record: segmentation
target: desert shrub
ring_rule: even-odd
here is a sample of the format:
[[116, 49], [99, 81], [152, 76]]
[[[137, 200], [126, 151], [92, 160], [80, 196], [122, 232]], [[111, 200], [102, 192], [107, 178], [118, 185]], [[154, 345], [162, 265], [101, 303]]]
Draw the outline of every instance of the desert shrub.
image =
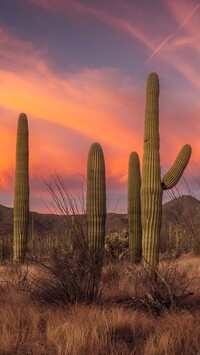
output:
[[85, 303], [98, 303], [101, 299], [103, 292], [100, 281], [101, 267], [99, 263], [99, 259], [85, 247], [84, 250], [77, 249], [63, 253], [54, 253], [48, 263], [38, 262], [44, 272], [42, 278], [40, 279], [35, 278], [35, 289], [32, 294], [33, 298], [46, 303], [62, 304]]
[[[132, 305], [133, 307], [145, 309], [154, 314], [159, 315], [168, 310], [175, 310], [185, 308], [198, 308], [200, 304], [200, 294], [196, 295], [195, 304], [194, 301], [194, 292], [197, 292], [196, 288], [196, 284], [199, 283], [200, 279], [199, 275], [189, 275], [189, 267], [186, 269], [181, 269], [179, 265], [179, 260], [175, 259], [165, 261], [159, 265], [159, 269], [154, 271], [157, 275], [156, 279], [152, 279], [145, 268], [141, 267], [131, 266], [129, 267], [130, 277], [135, 286], [135, 293], [134, 297], [128, 297], [128, 299], [122, 300], [122, 303]], [[191, 302], [188, 300], [191, 299]]]
[[[62, 177], [56, 173], [50, 182], [44, 181], [52, 199], [51, 207], [50, 211], [62, 215], [66, 230], [66, 235], [55, 242], [52, 238], [48, 238], [48, 251], [43, 253], [48, 255], [48, 259], [44, 262], [40, 260], [34, 261], [42, 267], [45, 273], [44, 277], [39, 280], [35, 280], [35, 289], [33, 296], [39, 300], [50, 303], [58, 303], [69, 304], [82, 302], [87, 303], [97, 302], [101, 297], [100, 281], [103, 253], [96, 253], [90, 250], [87, 241], [87, 228], [80, 223], [79, 216], [79, 210], [77, 202], [70, 192]], [[84, 212], [84, 200], [81, 200], [81, 205]]]
[[114, 263], [119, 261], [126, 260], [127, 259], [129, 255], [128, 246], [128, 234], [126, 230], [124, 230], [120, 233], [111, 233], [110, 235], [106, 236], [105, 245], [105, 256], [104, 258], [105, 262], [114, 262]]

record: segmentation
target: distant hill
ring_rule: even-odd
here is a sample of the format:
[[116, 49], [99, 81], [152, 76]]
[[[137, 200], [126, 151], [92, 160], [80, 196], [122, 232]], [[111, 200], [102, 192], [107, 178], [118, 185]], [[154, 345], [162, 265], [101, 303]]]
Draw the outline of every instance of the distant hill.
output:
[[[165, 229], [170, 223], [173, 225], [190, 225], [199, 228], [200, 224], [200, 201], [193, 197], [184, 195], [168, 202], [163, 205], [162, 226]], [[68, 221], [66, 216], [62, 216], [50, 214], [41, 214], [34, 212], [30, 212], [30, 231], [36, 232], [40, 235], [47, 234], [60, 234], [66, 231]], [[13, 209], [0, 205], [0, 236], [12, 235], [13, 231]], [[127, 214], [108, 213], [107, 218], [107, 234], [114, 232], [118, 232], [125, 228], [126, 230], [128, 227], [128, 218]], [[85, 225], [85, 216], [83, 215], [76, 216], [81, 224]]]
[[200, 225], [200, 201], [195, 198], [191, 196], [185, 195], [183, 195], [168, 202], [163, 205], [163, 213], [162, 224], [166, 226], [167, 225], [168, 225], [170, 221], [172, 224], [199, 225]]

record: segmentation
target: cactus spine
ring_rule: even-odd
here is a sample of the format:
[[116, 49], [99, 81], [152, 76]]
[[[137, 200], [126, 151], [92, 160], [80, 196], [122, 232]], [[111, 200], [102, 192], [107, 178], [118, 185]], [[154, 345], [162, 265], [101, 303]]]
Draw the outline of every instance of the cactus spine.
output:
[[172, 167], [165, 175], [161, 183], [160, 170], [161, 172], [160, 161], [160, 156], [159, 149], [160, 145], [159, 132], [159, 80], [156, 73], [151, 73], [148, 78], [147, 83], [144, 134], [143, 166], [142, 171], [141, 194], [141, 207], [142, 229], [143, 233], [142, 238], [143, 260], [144, 265], [148, 268], [151, 274], [155, 275], [155, 270], [158, 264], [160, 235], [162, 208], [162, 201], [163, 189], [168, 189], [174, 187], [182, 175], [191, 155], [191, 149], [190, 145], [185, 145], [180, 152]]
[[142, 252], [142, 238], [141, 215], [141, 208], [140, 191], [141, 185], [140, 164], [138, 155], [136, 152], [132, 152], [129, 158], [128, 181], [128, 214], [129, 236], [129, 247], [130, 259], [132, 263], [136, 263], [140, 261]]
[[29, 208], [29, 159], [28, 136], [28, 123], [26, 115], [24, 113], [20, 113], [18, 121], [17, 133], [16, 152], [16, 162], [15, 175], [14, 198], [14, 225], [13, 248], [13, 260], [19, 261], [23, 261], [25, 257], [27, 245], [28, 230]]
[[99, 258], [97, 259], [101, 261], [103, 257], [104, 246], [105, 242], [105, 233], [106, 211], [106, 193], [105, 170], [105, 165], [103, 152], [100, 143], [93, 143], [90, 148], [88, 153], [87, 174], [87, 198], [86, 207], [87, 223], [88, 241], [89, 249]]

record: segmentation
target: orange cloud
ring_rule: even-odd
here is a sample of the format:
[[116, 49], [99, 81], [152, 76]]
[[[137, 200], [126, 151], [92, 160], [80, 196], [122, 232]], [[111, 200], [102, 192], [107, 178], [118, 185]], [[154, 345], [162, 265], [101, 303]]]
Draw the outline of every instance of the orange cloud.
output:
[[[10, 187], [13, 180], [16, 125], [19, 112], [26, 112], [29, 119], [30, 141], [30, 173], [32, 190], [34, 194], [33, 199], [36, 199], [37, 193], [43, 190], [41, 176], [48, 179], [55, 170], [73, 182], [75, 173], [86, 173], [87, 154], [90, 144], [94, 141], [99, 141], [102, 145], [104, 151], [106, 163], [106, 174], [109, 188], [113, 190], [118, 189], [125, 189], [127, 180], [128, 158], [131, 151], [136, 150], [142, 159], [145, 85], [131, 77], [127, 77], [120, 71], [114, 68], [92, 69], [80, 69], [75, 73], [66, 73], [62, 76], [51, 70], [45, 58], [45, 52], [35, 49], [33, 44], [18, 40], [3, 28], [4, 40], [0, 39], [0, 78], [2, 90], [0, 90], [0, 102], [3, 109], [1, 122], [4, 137], [0, 143], [1, 151], [5, 152], [4, 157], [0, 158], [0, 168], [1, 186]], [[172, 163], [174, 159], [174, 151], [178, 151], [184, 143], [192, 143], [194, 147], [194, 159], [199, 156], [198, 142], [199, 130], [197, 117], [200, 108], [198, 104], [193, 112], [189, 106], [187, 113], [183, 105], [183, 121], [178, 120], [181, 102], [185, 103], [188, 92], [184, 91], [178, 95], [174, 92], [165, 96], [166, 104], [161, 101], [162, 112], [160, 125], [162, 164]], [[164, 48], [158, 53], [161, 58], [175, 66], [179, 66], [179, 71], [184, 71], [187, 76], [198, 84], [198, 77], [191, 68], [186, 68], [186, 62], [178, 57], [176, 51], [171, 49], [171, 53], [165, 53]], [[187, 129], [193, 125], [192, 133]], [[162, 77], [161, 79], [161, 94], [162, 92]], [[187, 134], [189, 139], [185, 141]]]
[[[133, 136], [126, 128], [121, 126], [122, 119], [117, 112], [117, 108], [123, 113], [123, 100], [117, 91], [115, 95], [97, 84], [96, 82], [97, 87], [91, 84], [87, 84], [87, 75], [85, 75], [85, 82], [80, 83], [81, 88], [75, 96], [71, 97], [68, 88], [62, 80], [54, 79], [52, 76], [47, 78], [41, 77], [37, 78], [33, 73], [26, 73], [23, 75], [4, 71], [0, 72], [1, 82], [4, 88], [0, 95], [0, 100], [5, 108], [18, 112], [24, 111], [30, 116], [35, 116], [47, 121], [56, 123], [72, 129], [79, 133], [91, 138], [113, 146], [118, 148], [120, 140], [121, 145], [131, 143]], [[111, 106], [116, 107], [114, 115], [110, 110]], [[106, 76], [106, 72], [101, 74]], [[89, 77], [93, 74], [89, 72]]]
[[[56, 123], [72, 129], [78, 133], [114, 147], [118, 148], [120, 140], [121, 146], [130, 144], [132, 140], [132, 135], [125, 125], [123, 130], [121, 124], [130, 109], [131, 111], [134, 123], [134, 116], [138, 115], [137, 111], [140, 106], [138, 102], [139, 97], [136, 88], [127, 84], [127, 78], [122, 75], [118, 70], [110, 68], [100, 69], [84, 69], [76, 74], [60, 77], [52, 72], [45, 61], [38, 52], [34, 53], [34, 48], [29, 44], [20, 41], [7, 34], [4, 38], [3, 44], [0, 43], [1, 52], [0, 59], [0, 63], [4, 62], [4, 68], [0, 70], [0, 74], [1, 84], [4, 89], [0, 91], [0, 101], [3, 107], [17, 113], [24, 111], [30, 116], [35, 116], [47, 121]], [[18, 68], [19, 63], [25, 63], [23, 67]], [[133, 105], [134, 97], [136, 104]], [[7, 68], [5, 64], [7, 61]]]
[[[5, 64], [0, 66], [0, 79], [3, 90], [0, 91], [0, 100], [3, 111], [1, 115], [2, 119], [1, 123], [5, 128], [4, 139], [0, 143], [1, 151], [6, 152], [1, 161], [1, 186], [6, 187], [6, 179], [9, 186], [8, 173], [13, 177], [14, 171], [14, 159], [17, 118], [20, 112], [26, 112], [29, 120], [30, 142], [30, 178], [34, 185], [41, 177], [48, 178], [55, 170], [66, 176], [72, 176], [77, 173], [86, 173], [87, 155], [90, 144], [94, 141], [99, 141], [104, 149], [108, 179], [118, 176], [123, 184], [127, 169], [127, 157], [132, 150], [141, 151], [141, 127], [143, 123], [143, 110], [141, 104], [142, 97], [135, 84], [122, 75], [118, 70], [112, 68], [98, 69], [84, 69], [75, 74], [68, 74], [64, 77], [59, 76], [51, 70], [39, 52], [34, 53], [34, 47], [29, 43], [19, 41], [4, 30], [6, 35], [0, 46], [3, 50], [3, 55], [0, 54], [0, 64]], [[23, 62], [23, 71], [19, 64]]]

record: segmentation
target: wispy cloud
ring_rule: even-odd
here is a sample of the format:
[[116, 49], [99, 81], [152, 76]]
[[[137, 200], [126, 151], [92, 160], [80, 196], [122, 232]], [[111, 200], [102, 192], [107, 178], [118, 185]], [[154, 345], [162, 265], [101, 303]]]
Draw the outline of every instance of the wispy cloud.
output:
[[172, 44], [173, 45], [176, 47], [181, 47], [190, 45], [200, 41], [200, 35], [196, 35], [192, 36], [184, 35], [186, 36], [182, 36], [174, 40]]
[[[39, 176], [48, 177], [56, 169], [65, 176], [71, 176], [77, 173], [86, 173], [87, 154], [90, 144], [94, 141], [99, 141], [102, 145], [105, 153], [108, 179], [112, 181], [114, 176], [125, 176], [127, 169], [127, 157], [130, 151], [137, 148], [141, 151], [140, 140], [142, 121], [137, 122], [137, 117], [142, 117], [143, 111], [140, 103], [142, 99], [141, 94], [137, 92], [137, 85], [123, 76], [120, 71], [112, 68], [96, 69], [82, 69], [78, 72], [73, 74], [69, 73], [62, 77], [50, 69], [44, 58], [34, 51], [34, 46], [28, 43], [29, 52], [25, 51], [27, 43], [17, 39], [7, 33], [4, 43], [0, 48], [5, 50], [0, 51], [0, 74], [1, 84], [4, 89], [0, 91], [0, 100], [2, 108], [1, 123], [5, 126], [4, 135], [5, 139], [0, 142], [0, 150], [7, 152], [0, 160], [0, 166], [1, 186], [10, 186], [11, 181], [8, 175], [13, 177], [15, 154], [15, 141], [17, 118], [20, 112], [26, 112], [29, 120], [30, 134], [30, 176], [33, 182]], [[26, 63], [22, 69], [19, 63]], [[4, 58], [9, 58], [7, 65]], [[9, 142], [13, 142], [11, 148]], [[111, 185], [114, 189], [114, 181]], [[133, 105], [134, 100], [137, 104]]]
[[[96, 18], [107, 25], [115, 28], [119, 30], [124, 32], [133, 38], [138, 40], [142, 43], [149, 47], [149, 43], [147, 38], [142, 29], [132, 23], [136, 21], [131, 21], [115, 13], [115, 9], [112, 9], [112, 12], [108, 12], [101, 7], [97, 7], [95, 2], [91, 2], [89, 6], [80, 1], [70, 0], [66, 2], [65, 0], [50, 1], [46, 0], [29, 0], [30, 2], [42, 7], [47, 10], [59, 12], [68, 16], [69, 14], [69, 10], [73, 10], [80, 13], [85, 13], [92, 16]], [[137, 11], [137, 7], [135, 10]], [[137, 16], [134, 17], [137, 18]]]
[[187, 15], [178, 27], [160, 43], [152, 53], [147, 60], [146, 63], [147, 64], [163, 47], [166, 44], [183, 28], [192, 16], [199, 8], [200, 6], [200, 1]]
[[[171, 164], [183, 143], [193, 143], [193, 159], [199, 159], [199, 141], [200, 128], [197, 121], [200, 109], [198, 97], [194, 97], [195, 90], [191, 93], [192, 98], [188, 106], [189, 87], [183, 87], [182, 91], [177, 93], [176, 86], [167, 93], [162, 83], [162, 77], [166, 78], [173, 67], [173, 74], [170, 78], [175, 82], [177, 73], [188, 80], [193, 88], [200, 88], [200, 75], [197, 70], [199, 65], [197, 53], [200, 49], [199, 41], [198, 4], [189, 5], [183, 0], [184, 6], [177, 2], [169, 5], [168, 10], [174, 20], [173, 24], [175, 31], [165, 36], [168, 30], [166, 25], [163, 32], [161, 25], [156, 33], [152, 21], [145, 23], [143, 18], [137, 14], [138, 6], [131, 4], [131, 14], [123, 12], [119, 17], [119, 8], [107, 13], [104, 6], [91, 1], [91, 6], [79, 1], [64, 1], [30, 0], [38, 6], [42, 6], [46, 11], [56, 11], [65, 16], [70, 16], [78, 13], [78, 20], [82, 13], [84, 22], [90, 16], [98, 20], [98, 29], [102, 26], [110, 31], [110, 28], [120, 31], [120, 39], [129, 37], [128, 44], [132, 43], [135, 55], [139, 57], [143, 69], [140, 79], [136, 79], [134, 64], [130, 75], [124, 74], [127, 70], [126, 65], [124, 71], [113, 66], [102, 67], [82, 65], [72, 72], [66, 71], [58, 71], [56, 65], [50, 65], [48, 57], [48, 47], [40, 48], [38, 43], [21, 39], [7, 28], [2, 26], [0, 30], [0, 78], [2, 90], [0, 89], [1, 121], [3, 136], [0, 142], [0, 148], [5, 154], [0, 156], [0, 175], [1, 189], [7, 192], [12, 190], [14, 170], [16, 127], [18, 114], [24, 110], [29, 117], [30, 137], [30, 173], [34, 204], [43, 189], [40, 177], [49, 178], [55, 169], [65, 177], [72, 186], [76, 172], [85, 174], [88, 148], [93, 141], [99, 141], [102, 145], [105, 154], [107, 183], [111, 191], [126, 191], [128, 158], [131, 151], [136, 150], [142, 158], [144, 104], [146, 71], [160, 69], [161, 65], [168, 64], [161, 73], [161, 145], [162, 164]], [[143, 65], [146, 54], [150, 53], [147, 65]], [[190, 46], [190, 51], [185, 51], [185, 46]], [[191, 107], [194, 101], [196, 107]]]

